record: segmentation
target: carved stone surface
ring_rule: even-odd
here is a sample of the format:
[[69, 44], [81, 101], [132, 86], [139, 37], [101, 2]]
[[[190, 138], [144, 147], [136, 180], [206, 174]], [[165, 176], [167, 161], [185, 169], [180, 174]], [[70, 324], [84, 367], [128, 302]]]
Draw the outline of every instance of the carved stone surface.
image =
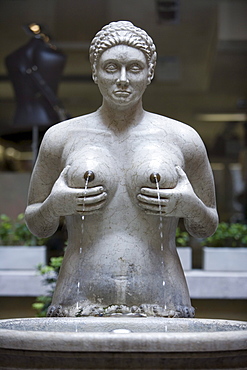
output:
[[211, 170], [204, 145], [196, 132], [185, 124], [144, 110], [142, 106], [142, 96], [153, 77], [156, 60], [156, 52], [152, 39], [142, 30], [127, 22], [112, 22], [103, 28], [93, 39], [90, 49], [93, 80], [98, 86], [103, 98], [102, 105], [96, 112], [57, 124], [48, 130], [43, 140], [31, 180], [26, 218], [30, 230], [36, 235], [42, 237], [50, 236], [56, 231], [61, 216], [65, 216], [68, 233], [68, 245], [51, 306], [48, 314], [52, 316], [70, 316], [126, 314], [172, 317], [194, 317], [194, 310], [191, 304], [186, 282], [176, 249], [175, 234], [179, 218], [183, 219], [188, 232], [197, 237], [209, 236], [216, 230], [218, 219], [215, 207], [214, 184]]
[[81, 318], [40, 318], [4, 320], [0, 321], [0, 357], [1, 369], [79, 369], [188, 369], [245, 369], [247, 361], [247, 350], [246, 346], [247, 334], [247, 322], [220, 320], [186, 319], [168, 319], [153, 317], [141, 318], [122, 317], [118, 315], [110, 318], [89, 317]]

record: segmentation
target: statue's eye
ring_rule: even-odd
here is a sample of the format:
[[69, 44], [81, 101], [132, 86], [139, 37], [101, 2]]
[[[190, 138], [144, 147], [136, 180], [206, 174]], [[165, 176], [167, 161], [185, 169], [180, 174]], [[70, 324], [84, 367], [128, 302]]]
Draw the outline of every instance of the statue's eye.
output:
[[141, 71], [143, 69], [141, 65], [137, 63], [134, 63], [130, 65], [129, 70], [132, 72], [137, 73]]
[[113, 63], [109, 63], [107, 64], [106, 64], [105, 68], [106, 72], [112, 73], [116, 71], [117, 71], [117, 65]]

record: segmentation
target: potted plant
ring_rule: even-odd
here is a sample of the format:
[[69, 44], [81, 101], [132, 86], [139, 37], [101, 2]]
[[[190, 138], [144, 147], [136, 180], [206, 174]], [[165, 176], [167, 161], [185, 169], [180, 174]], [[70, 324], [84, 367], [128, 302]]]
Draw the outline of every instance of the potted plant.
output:
[[239, 223], [231, 223], [221, 222], [218, 227], [214, 235], [205, 239], [202, 243], [203, 247], [203, 266], [204, 270], [209, 271], [247, 271], [247, 225]]
[[39, 263], [46, 263], [46, 254], [45, 239], [40, 239], [33, 236], [26, 226], [24, 218], [24, 214], [19, 214], [16, 219], [12, 219], [3, 213], [0, 217], [0, 269], [5, 270], [20, 270], [35, 269]]
[[178, 253], [182, 266], [185, 271], [187, 270], [191, 270], [192, 266], [192, 250], [190, 246], [189, 245], [189, 240], [190, 240], [188, 232], [184, 231], [182, 231], [180, 227], [177, 227], [176, 232], [176, 244]]

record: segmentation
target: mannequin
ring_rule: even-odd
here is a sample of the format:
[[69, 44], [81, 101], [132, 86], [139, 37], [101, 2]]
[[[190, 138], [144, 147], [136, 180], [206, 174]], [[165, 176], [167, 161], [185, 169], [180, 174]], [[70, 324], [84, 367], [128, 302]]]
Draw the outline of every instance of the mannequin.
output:
[[32, 24], [24, 28], [32, 37], [29, 42], [6, 57], [6, 66], [15, 91], [16, 101], [17, 107], [15, 112], [13, 125], [23, 128], [29, 128], [35, 126], [48, 126], [68, 118], [64, 111], [61, 103], [57, 97], [58, 86], [66, 61], [66, 56], [59, 50], [49, 42], [50, 40], [48, 36], [41, 32], [40, 26]]

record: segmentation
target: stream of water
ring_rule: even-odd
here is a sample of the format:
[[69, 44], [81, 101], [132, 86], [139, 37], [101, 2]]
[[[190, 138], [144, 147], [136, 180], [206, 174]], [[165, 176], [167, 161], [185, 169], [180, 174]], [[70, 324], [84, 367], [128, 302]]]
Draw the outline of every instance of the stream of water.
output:
[[[154, 177], [157, 190], [157, 194], [159, 209], [159, 227], [160, 243], [160, 247], [162, 256], [161, 261], [162, 273], [164, 277], [164, 267], [165, 269], [164, 262], [164, 254], [163, 256], [164, 248], [164, 242], [163, 225], [162, 208], [160, 194], [159, 179], [158, 174], [153, 174], [153, 178]], [[165, 281], [163, 278], [162, 282], [162, 286], [165, 287]]]
[[[87, 176], [84, 175], [85, 181], [84, 191], [85, 190], [82, 206], [82, 212], [86, 211], [85, 210], [86, 196], [86, 192], [88, 188], [88, 184], [90, 180], [91, 175], [91, 171], [87, 171]], [[82, 247], [84, 228], [85, 217], [82, 213], [81, 220], [81, 241], [79, 249], [79, 264], [81, 259], [82, 253]], [[76, 290], [77, 288], [77, 298], [76, 309], [79, 310], [79, 304], [80, 288], [81, 282], [78, 280]], [[76, 327], [76, 332], [77, 330], [77, 325]]]

